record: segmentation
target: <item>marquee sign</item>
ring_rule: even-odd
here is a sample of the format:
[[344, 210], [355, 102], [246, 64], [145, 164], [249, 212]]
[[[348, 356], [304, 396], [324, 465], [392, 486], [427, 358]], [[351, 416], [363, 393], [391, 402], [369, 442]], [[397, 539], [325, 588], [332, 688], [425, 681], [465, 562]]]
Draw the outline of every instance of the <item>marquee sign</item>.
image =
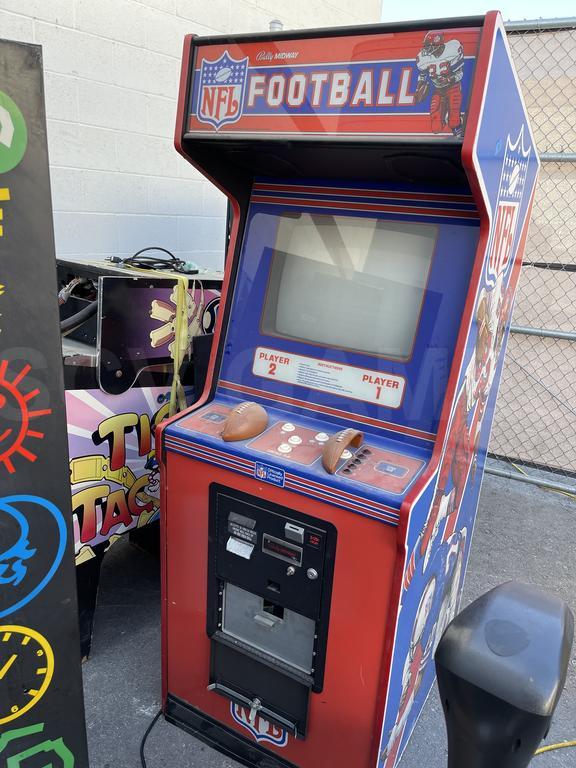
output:
[[463, 28], [446, 31], [396, 33], [310, 40], [302, 39], [222, 45], [200, 45], [197, 50], [189, 106], [188, 134], [292, 135], [298, 137], [339, 135], [344, 136], [406, 135], [461, 139], [463, 133], [479, 38], [478, 28]]

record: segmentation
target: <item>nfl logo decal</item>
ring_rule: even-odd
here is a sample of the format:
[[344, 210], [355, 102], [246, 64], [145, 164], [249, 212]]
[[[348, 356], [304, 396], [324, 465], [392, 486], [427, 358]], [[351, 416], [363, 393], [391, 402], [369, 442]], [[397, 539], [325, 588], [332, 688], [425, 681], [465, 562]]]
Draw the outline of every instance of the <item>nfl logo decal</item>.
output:
[[506, 273], [511, 263], [518, 219], [518, 214], [523, 198], [528, 164], [532, 148], [524, 149], [524, 127], [522, 127], [516, 141], [512, 142], [508, 134], [500, 181], [493, 238], [490, 248], [490, 253], [486, 268], [486, 281], [488, 285], [494, 286], [499, 276]]
[[285, 747], [288, 741], [288, 733], [284, 730], [266, 720], [257, 713], [252, 714], [250, 710], [237, 704], [231, 703], [230, 710], [234, 721], [248, 730], [257, 742], [261, 742], [273, 744], [277, 747]]
[[197, 117], [200, 122], [209, 123], [218, 130], [224, 124], [237, 122], [242, 114], [244, 97], [248, 68], [248, 57], [240, 60], [233, 59], [227, 51], [215, 61], [203, 60], [201, 65], [200, 84], [197, 111]]

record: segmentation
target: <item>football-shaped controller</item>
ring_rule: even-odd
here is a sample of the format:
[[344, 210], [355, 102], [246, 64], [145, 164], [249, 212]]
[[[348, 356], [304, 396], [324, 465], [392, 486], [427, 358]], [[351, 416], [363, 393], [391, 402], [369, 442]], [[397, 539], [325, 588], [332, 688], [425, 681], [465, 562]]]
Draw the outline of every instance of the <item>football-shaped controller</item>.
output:
[[322, 457], [322, 463], [325, 470], [330, 474], [334, 474], [343, 452], [350, 446], [357, 448], [363, 443], [363, 432], [352, 428], [347, 428], [331, 436], [324, 446]]
[[241, 403], [232, 409], [226, 419], [221, 435], [222, 439], [228, 442], [246, 440], [261, 434], [266, 428], [268, 424], [268, 416], [264, 408], [255, 402], [250, 401], [246, 401]]

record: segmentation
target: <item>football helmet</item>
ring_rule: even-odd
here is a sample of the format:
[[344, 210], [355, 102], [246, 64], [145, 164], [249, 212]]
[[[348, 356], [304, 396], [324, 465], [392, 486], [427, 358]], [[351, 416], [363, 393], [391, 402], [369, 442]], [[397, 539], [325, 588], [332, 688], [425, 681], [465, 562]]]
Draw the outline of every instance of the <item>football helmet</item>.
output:
[[437, 31], [431, 31], [426, 34], [423, 43], [423, 51], [427, 54], [433, 54], [443, 47], [445, 43], [444, 33]]

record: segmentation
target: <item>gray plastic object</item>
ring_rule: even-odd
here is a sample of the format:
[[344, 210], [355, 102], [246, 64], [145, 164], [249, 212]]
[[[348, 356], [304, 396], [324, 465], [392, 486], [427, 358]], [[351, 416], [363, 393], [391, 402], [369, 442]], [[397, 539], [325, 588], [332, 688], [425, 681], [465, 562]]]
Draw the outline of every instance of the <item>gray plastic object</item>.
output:
[[536, 749], [548, 732], [551, 720], [564, 686], [573, 640], [574, 618], [565, 602], [534, 587], [510, 581], [490, 591], [463, 610], [448, 626], [438, 645], [435, 656], [438, 685], [446, 720], [448, 739], [448, 768], [525, 768], [530, 762]]

